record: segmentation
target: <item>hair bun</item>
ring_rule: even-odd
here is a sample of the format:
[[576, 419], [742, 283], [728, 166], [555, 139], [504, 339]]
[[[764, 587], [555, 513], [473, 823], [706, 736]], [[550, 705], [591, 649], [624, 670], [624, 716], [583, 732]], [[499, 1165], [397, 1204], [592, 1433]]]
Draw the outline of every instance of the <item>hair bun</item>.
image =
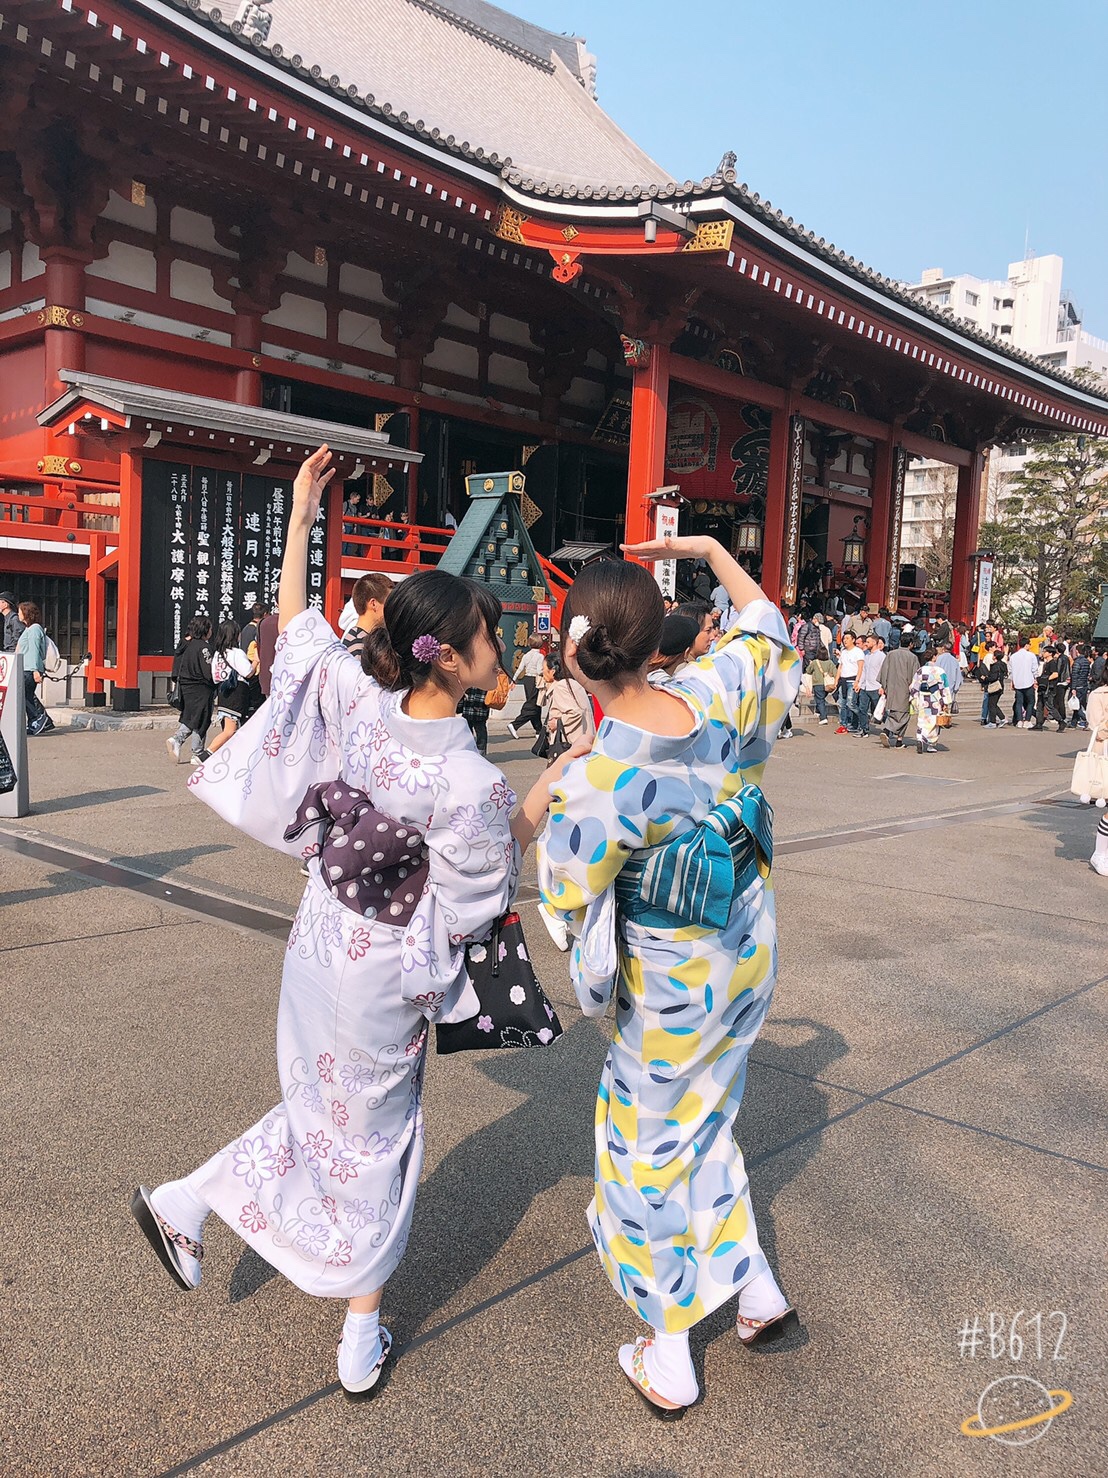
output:
[[626, 654], [612, 640], [607, 626], [603, 624], [591, 625], [577, 648], [577, 660], [583, 672], [591, 681], [610, 682], [627, 668]]

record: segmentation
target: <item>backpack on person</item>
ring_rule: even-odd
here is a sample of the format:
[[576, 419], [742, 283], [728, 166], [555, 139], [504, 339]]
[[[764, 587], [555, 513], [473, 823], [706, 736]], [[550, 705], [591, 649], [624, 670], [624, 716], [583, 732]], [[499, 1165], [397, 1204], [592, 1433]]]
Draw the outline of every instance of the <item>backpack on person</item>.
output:
[[212, 676], [216, 686], [216, 693], [218, 697], [227, 697], [233, 693], [237, 687], [239, 680], [238, 675], [225, 656], [218, 652], [212, 655]]
[[814, 660], [819, 647], [823, 639], [819, 625], [810, 620], [803, 623], [797, 633], [797, 645], [806, 663]]
[[58, 647], [52, 637], [46, 634], [45, 639], [44, 672], [47, 677], [57, 678], [64, 675], [64, 663]]

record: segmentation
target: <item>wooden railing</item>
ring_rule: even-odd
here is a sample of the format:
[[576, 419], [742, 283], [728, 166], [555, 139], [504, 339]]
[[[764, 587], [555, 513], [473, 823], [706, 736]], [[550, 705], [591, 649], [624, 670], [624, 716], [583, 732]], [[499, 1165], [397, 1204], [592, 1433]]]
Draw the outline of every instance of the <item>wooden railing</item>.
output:
[[[117, 495], [91, 494], [95, 498], [111, 497], [111, 501], [89, 501], [90, 495], [76, 497], [47, 489], [41, 494], [20, 493], [0, 486], [0, 533], [6, 537], [36, 540], [47, 538], [61, 544], [76, 542], [78, 534], [93, 531], [118, 533], [119, 522]], [[61, 536], [47, 531], [66, 530]]]
[[435, 567], [453, 534], [451, 530], [381, 519], [343, 517], [342, 562], [345, 567], [357, 569], [361, 572], [379, 572], [395, 575]]

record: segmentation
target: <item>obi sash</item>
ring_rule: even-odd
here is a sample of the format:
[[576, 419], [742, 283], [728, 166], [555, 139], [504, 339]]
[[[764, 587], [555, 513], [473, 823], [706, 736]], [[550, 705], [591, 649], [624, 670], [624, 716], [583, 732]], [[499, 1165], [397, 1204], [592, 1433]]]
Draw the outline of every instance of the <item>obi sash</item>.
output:
[[307, 790], [294, 818], [283, 834], [286, 841], [293, 841], [314, 826], [318, 828], [318, 851], [323, 881], [338, 901], [362, 917], [405, 928], [410, 921], [427, 885], [429, 870], [423, 835], [417, 827], [398, 821], [375, 808], [366, 793], [339, 780], [312, 784]]
[[758, 786], [746, 785], [730, 800], [717, 804], [695, 827], [660, 845], [631, 855], [615, 881], [615, 895], [622, 912], [633, 922], [665, 928], [687, 925], [718, 929], [726, 926], [736, 899], [758, 878], [768, 878], [772, 861], [772, 809]]

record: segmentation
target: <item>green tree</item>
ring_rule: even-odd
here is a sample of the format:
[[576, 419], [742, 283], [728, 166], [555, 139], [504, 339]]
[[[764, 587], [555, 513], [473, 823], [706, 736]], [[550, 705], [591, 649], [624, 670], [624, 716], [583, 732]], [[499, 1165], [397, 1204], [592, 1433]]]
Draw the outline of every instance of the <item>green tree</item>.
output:
[[979, 544], [995, 551], [994, 600], [998, 614], [1009, 621], [1025, 620], [1036, 626], [1050, 620], [1065, 629], [1080, 630], [1096, 612], [1100, 582], [1108, 577], [1108, 442], [1077, 435], [1042, 443], [997, 503], [997, 518], [981, 525]]

